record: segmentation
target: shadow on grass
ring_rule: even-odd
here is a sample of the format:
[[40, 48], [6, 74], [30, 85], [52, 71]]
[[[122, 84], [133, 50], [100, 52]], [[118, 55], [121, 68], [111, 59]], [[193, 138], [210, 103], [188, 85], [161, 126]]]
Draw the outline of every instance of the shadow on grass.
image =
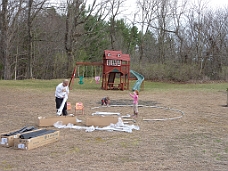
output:
[[[110, 101], [110, 105], [132, 105], [133, 101], [132, 103], [132, 100], [128, 99], [124, 99], [114, 100], [111, 99]], [[154, 106], [158, 104], [160, 104], [154, 101], [147, 101], [139, 100], [139, 104], [138, 102], [139, 105]], [[101, 102], [97, 102], [97, 104], [101, 104]]]

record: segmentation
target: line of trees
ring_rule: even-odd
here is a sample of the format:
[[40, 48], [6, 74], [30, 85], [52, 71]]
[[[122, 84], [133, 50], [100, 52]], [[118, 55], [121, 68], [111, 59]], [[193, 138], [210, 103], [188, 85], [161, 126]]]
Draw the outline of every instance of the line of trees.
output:
[[100, 1], [94, 0], [90, 4], [85, 0], [67, 0], [57, 4], [46, 0], [2, 0], [0, 7], [0, 79], [10, 80], [13, 79], [50, 79], [70, 77], [76, 61], [86, 61], [97, 62], [102, 60], [103, 53], [105, 49], [120, 50], [124, 53], [130, 54], [131, 58], [131, 68], [141, 73], [146, 79], [159, 81], [164, 80], [180, 81], [199, 80], [228, 80], [228, 8], [224, 8], [215, 10], [210, 9], [203, 0], [199, 0], [197, 4], [193, 4], [188, 1], [168, 0], [136, 0], [135, 11], [124, 17], [124, 12], [126, 4], [125, 0], [104, 0]]

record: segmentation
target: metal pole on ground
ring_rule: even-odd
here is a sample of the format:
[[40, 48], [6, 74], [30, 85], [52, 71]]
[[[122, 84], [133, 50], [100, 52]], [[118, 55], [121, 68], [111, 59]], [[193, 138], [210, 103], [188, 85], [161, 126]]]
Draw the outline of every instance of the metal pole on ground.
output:
[[228, 106], [228, 87], [226, 91], [227, 91], [227, 108]]

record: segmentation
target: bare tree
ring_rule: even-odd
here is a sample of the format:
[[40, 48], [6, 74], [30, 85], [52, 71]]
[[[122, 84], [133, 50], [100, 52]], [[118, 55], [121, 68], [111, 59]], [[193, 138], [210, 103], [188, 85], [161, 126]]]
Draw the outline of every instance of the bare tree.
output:
[[185, 34], [186, 27], [185, 21], [186, 21], [184, 16], [187, 12], [186, 8], [188, 4], [187, 5], [187, 0], [183, 1], [180, 3], [176, 0], [172, 1], [169, 4], [171, 11], [171, 20], [172, 25], [170, 29], [169, 27], [169, 30], [164, 30], [167, 31], [169, 33], [173, 34], [172, 38], [174, 39], [174, 44], [173, 44], [169, 46], [174, 46], [172, 50], [171, 48], [171, 54], [173, 54], [173, 57], [179, 56], [179, 62], [182, 63], [187, 63], [188, 61], [188, 47], [186, 43]]
[[[66, 69], [69, 75], [75, 62], [75, 55], [78, 49], [79, 43], [79, 39], [82, 35], [87, 34], [93, 34], [93, 28], [89, 29], [90, 30], [85, 32], [83, 28], [83, 24], [88, 20], [91, 15], [94, 15], [97, 19], [98, 21], [103, 20], [107, 17], [108, 12], [103, 10], [105, 9], [106, 11], [107, 1], [104, 1], [99, 3], [95, 0], [92, 2], [88, 9], [86, 9], [87, 5], [87, 1], [79, 0], [68, 0], [67, 3], [66, 23], [65, 42], [65, 48], [67, 56], [67, 60]], [[92, 27], [96, 27], [96, 23], [95, 25]]]
[[206, 12], [206, 14], [203, 21], [204, 21], [204, 25], [205, 27], [203, 31], [204, 41], [204, 53], [203, 55], [206, 60], [204, 69], [204, 72], [213, 79], [220, 79], [219, 77], [219, 73], [222, 73], [223, 59], [223, 53], [226, 49], [226, 44], [227, 30], [227, 25], [226, 25], [228, 18], [226, 11], [220, 9], [219, 11], [214, 12], [211, 10]]
[[2, 0], [1, 20], [1, 52], [2, 56], [1, 58], [3, 62], [4, 66], [4, 71], [3, 78], [7, 80], [12, 79], [12, 66], [14, 63], [13, 59], [14, 55], [11, 51], [13, 47], [13, 42], [16, 34], [17, 28], [18, 30], [17, 24], [19, 16], [23, 8], [22, 9], [23, 0], [17, 1], [12, 1], [4, 0], [3, 2]]
[[8, 14], [8, 8], [7, 10], [8, 4], [8, 0], [6, 0], [2, 2], [1, 20], [2, 25], [1, 26], [1, 52], [4, 65], [4, 79], [11, 79], [10, 60], [9, 62], [10, 55], [9, 57], [9, 49], [7, 40], [8, 28], [9, 22], [7, 18]]
[[203, 54], [204, 54], [204, 47], [205, 41], [204, 32], [206, 29], [204, 24], [204, 20], [205, 14], [206, 4], [204, 4], [202, 0], [199, 0], [197, 4], [194, 3], [189, 11], [189, 14], [187, 15], [188, 21], [189, 33], [192, 40], [192, 42], [191, 46], [193, 47], [194, 51], [192, 54], [193, 55], [192, 57], [196, 64], [200, 66], [199, 74], [202, 74], [203, 71], [207, 60]]
[[27, 13], [28, 11], [27, 18], [27, 33], [28, 51], [28, 56], [27, 73], [27, 77], [29, 78], [33, 78], [33, 66], [32, 62], [33, 58], [33, 39], [32, 30], [33, 22], [38, 13], [41, 11], [46, 1], [47, 0], [43, 0], [39, 2], [32, 0], [28, 0], [28, 8]]
[[119, 50], [117, 49], [118, 43], [118, 41], [116, 39], [116, 25], [115, 25], [117, 18], [116, 18], [120, 13], [121, 4], [123, 4], [123, 0], [111, 0], [107, 2], [109, 3], [107, 4], [111, 7], [109, 7], [111, 12], [110, 21], [110, 33], [111, 49], [114, 50]]
[[144, 0], [137, 0], [137, 2], [138, 12], [137, 10], [134, 16], [134, 19], [136, 23], [136, 25], [140, 27], [141, 29], [141, 31], [139, 37], [139, 62], [141, 62], [144, 56], [144, 36], [145, 35], [144, 33], [148, 32], [149, 28], [150, 28], [151, 24], [156, 18], [155, 11], [157, 11], [158, 7], [159, 0], [150, 0], [152, 1]]
[[[62, 64], [66, 62], [66, 58], [64, 46], [65, 21], [65, 17], [58, 13], [58, 9], [55, 9], [52, 5], [52, 7], [44, 9], [40, 13], [36, 18], [33, 23], [33, 72], [35, 77], [44, 79], [59, 78], [65, 77], [65, 70]], [[62, 8], [63, 6], [58, 7]]]

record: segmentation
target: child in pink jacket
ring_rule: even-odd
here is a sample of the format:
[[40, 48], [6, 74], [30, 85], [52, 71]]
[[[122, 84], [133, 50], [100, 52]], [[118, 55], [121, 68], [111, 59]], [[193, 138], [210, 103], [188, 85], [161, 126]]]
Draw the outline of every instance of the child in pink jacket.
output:
[[138, 90], [136, 90], [132, 93], [130, 93], [130, 95], [133, 99], [133, 111], [135, 113], [131, 116], [135, 117], [133, 116], [137, 117], [138, 115], [138, 98], [139, 94]]

